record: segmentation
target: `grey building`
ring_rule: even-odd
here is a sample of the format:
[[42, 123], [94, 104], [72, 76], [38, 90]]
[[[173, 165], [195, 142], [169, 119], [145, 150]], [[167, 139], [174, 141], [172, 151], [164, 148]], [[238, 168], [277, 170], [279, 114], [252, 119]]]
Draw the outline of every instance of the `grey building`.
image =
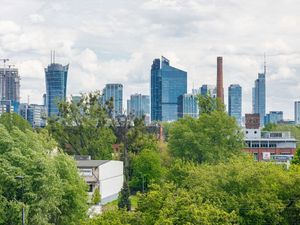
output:
[[295, 124], [300, 124], [300, 101], [295, 101], [294, 104], [294, 116]]
[[243, 124], [242, 123], [242, 89], [240, 85], [236, 84], [231, 84], [228, 89], [228, 112], [230, 116], [234, 117], [239, 125]]
[[270, 111], [267, 115], [266, 113], [265, 120], [265, 124], [271, 123], [273, 124], [277, 124], [282, 121], [283, 121], [283, 111]]
[[264, 125], [264, 119], [266, 112], [266, 85], [265, 72], [263, 73], [259, 73], [258, 75], [258, 79], [255, 80], [255, 85], [252, 90], [252, 99], [253, 109], [253, 113], [258, 113], [260, 116], [260, 122], [261, 126]]
[[141, 118], [150, 114], [150, 97], [147, 95], [138, 94], [134, 94], [130, 96], [130, 101], [127, 101], [128, 112], [137, 118]]
[[190, 94], [185, 94], [178, 97], [178, 117], [181, 118], [188, 116], [195, 118], [197, 118], [199, 115], [199, 111], [197, 99], [196, 95]]
[[216, 86], [212, 85], [205, 84], [201, 86], [200, 90], [200, 94], [203, 96], [209, 95], [214, 98], [216, 98], [217, 94], [217, 90]]
[[111, 112], [110, 113], [113, 118], [114, 118], [117, 116], [122, 115], [123, 111], [123, 85], [121, 84], [115, 83], [117, 84], [106, 84], [105, 88], [103, 90], [102, 101], [104, 105], [105, 103], [106, 102], [112, 100], [113, 102], [113, 111]]

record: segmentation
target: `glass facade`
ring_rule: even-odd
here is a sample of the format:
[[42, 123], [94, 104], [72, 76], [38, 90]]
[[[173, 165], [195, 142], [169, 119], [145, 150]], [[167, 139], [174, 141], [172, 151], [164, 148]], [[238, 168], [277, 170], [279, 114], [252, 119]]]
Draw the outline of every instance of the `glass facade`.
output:
[[271, 123], [276, 124], [279, 122], [283, 121], [283, 112], [281, 111], [270, 111], [267, 115], [266, 113], [265, 120], [265, 124]]
[[53, 63], [46, 68], [45, 67], [46, 85], [46, 102], [47, 114], [50, 118], [52, 116], [56, 116], [60, 113], [59, 112], [57, 105], [60, 101], [64, 101], [66, 98], [67, 82], [67, 78], [69, 65], [63, 66], [61, 64]]
[[260, 122], [261, 126], [264, 125], [264, 119], [266, 112], [266, 88], [265, 77], [265, 73], [259, 73], [258, 75], [258, 79], [255, 80], [255, 85], [253, 89], [251, 90], [253, 91], [252, 95], [253, 101], [252, 99], [253, 109], [253, 113], [258, 113], [260, 116]]
[[130, 107], [127, 109], [129, 113], [130, 113], [135, 116], [133, 117], [141, 118], [144, 116], [149, 115], [150, 113], [150, 97], [147, 95], [137, 94], [133, 94], [135, 95], [131, 95], [130, 98], [128, 105], [126, 106]]
[[198, 103], [196, 95], [192, 94], [185, 94], [178, 97], [178, 117], [181, 118], [185, 116], [189, 116], [195, 118], [197, 118], [199, 115]]
[[200, 94], [203, 96], [209, 95], [214, 98], [216, 98], [217, 92], [216, 86], [212, 85], [209, 85], [205, 84], [201, 86], [200, 90]]
[[294, 104], [294, 116], [295, 124], [300, 124], [300, 101], [295, 101]]
[[178, 106], [178, 97], [186, 93], [187, 91], [187, 72], [170, 66], [169, 60], [163, 57], [162, 57], [160, 66], [160, 59], [154, 59], [151, 70], [151, 121], [172, 121], [177, 120], [178, 116], [177, 114]]
[[113, 100], [113, 112], [111, 112], [111, 116], [114, 118], [119, 115], [122, 115], [123, 111], [123, 85], [121, 84], [106, 84], [105, 88], [103, 90], [103, 94], [102, 98], [103, 104], [108, 101]]
[[228, 91], [228, 112], [230, 116], [234, 117], [239, 125], [243, 124], [242, 123], [242, 89], [240, 85], [236, 84], [233, 84], [229, 86]]

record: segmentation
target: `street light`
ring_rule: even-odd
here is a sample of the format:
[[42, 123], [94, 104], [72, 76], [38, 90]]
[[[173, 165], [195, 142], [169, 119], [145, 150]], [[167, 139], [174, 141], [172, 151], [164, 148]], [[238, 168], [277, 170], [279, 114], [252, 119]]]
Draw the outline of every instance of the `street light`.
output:
[[22, 207], [22, 225], [25, 225], [25, 216], [24, 201], [24, 186], [23, 179], [24, 181], [24, 176], [16, 176], [15, 179], [17, 180], [21, 180], [22, 184], [22, 204], [23, 202]]

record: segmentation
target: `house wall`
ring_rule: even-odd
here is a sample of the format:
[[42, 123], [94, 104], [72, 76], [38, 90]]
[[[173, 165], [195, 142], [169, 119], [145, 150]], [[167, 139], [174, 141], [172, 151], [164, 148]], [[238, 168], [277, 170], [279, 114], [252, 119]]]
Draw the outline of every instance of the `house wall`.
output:
[[110, 161], [100, 166], [99, 173], [101, 199], [101, 203], [103, 204], [116, 199], [118, 198], [118, 195], [122, 188], [124, 179], [123, 174], [123, 162], [119, 161]]

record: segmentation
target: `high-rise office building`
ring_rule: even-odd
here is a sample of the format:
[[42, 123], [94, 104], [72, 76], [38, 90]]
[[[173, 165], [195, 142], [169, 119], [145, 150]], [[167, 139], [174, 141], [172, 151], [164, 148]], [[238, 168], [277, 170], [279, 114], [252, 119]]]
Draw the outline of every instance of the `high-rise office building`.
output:
[[46, 123], [46, 118], [45, 120], [46, 114], [45, 106], [41, 105], [34, 104], [30, 104], [28, 107], [27, 115], [27, 119], [29, 123], [30, 123], [32, 127], [45, 127]]
[[129, 105], [126, 106], [130, 107], [127, 109], [130, 114], [137, 118], [141, 118], [144, 116], [149, 116], [150, 112], [150, 97], [147, 95], [138, 94], [134, 94], [130, 96], [130, 98]]
[[283, 111], [270, 111], [267, 115], [266, 113], [264, 124], [272, 123], [273, 124], [278, 124], [278, 123], [283, 121]]
[[255, 85], [252, 91], [253, 91], [252, 95], [253, 99], [253, 113], [258, 113], [260, 116], [260, 123], [262, 127], [264, 124], [264, 119], [266, 112], [266, 88], [265, 77], [265, 73], [259, 73], [258, 75], [258, 79], [255, 80]]
[[240, 85], [236, 84], [231, 84], [228, 89], [228, 112], [230, 116], [234, 117], [239, 125], [243, 124], [242, 123], [242, 89]]
[[217, 96], [217, 90], [216, 86], [212, 85], [209, 85], [205, 84], [201, 86], [200, 90], [200, 94], [203, 96], [209, 95], [214, 98], [218, 97]]
[[122, 115], [123, 111], [123, 85], [121, 84], [106, 84], [105, 88], [103, 90], [102, 101], [104, 105], [105, 103], [106, 102], [112, 100], [113, 102], [113, 111], [111, 112], [110, 113], [113, 118], [114, 118], [119, 115]]
[[0, 100], [6, 100], [11, 101], [11, 105], [13, 106], [13, 111], [18, 113], [19, 111], [20, 97], [20, 77], [18, 73], [18, 69], [16, 68], [11, 68], [11, 66], [7, 67], [9, 68], [3, 67], [5, 68], [0, 68]]
[[161, 59], [154, 59], [151, 69], [151, 121], [172, 121], [177, 120], [178, 98], [179, 96], [187, 93], [187, 72], [184, 71], [171, 66], [169, 60], [163, 57]]
[[224, 104], [224, 95], [223, 78], [223, 58], [221, 57], [217, 57], [217, 99], [218, 97], [223, 104]]
[[178, 117], [181, 118], [188, 116], [195, 118], [196, 118], [199, 116], [199, 112], [198, 103], [196, 95], [192, 94], [185, 94], [178, 97]]
[[295, 101], [294, 104], [294, 116], [295, 124], [300, 124], [300, 101]]
[[0, 100], [0, 115], [4, 113], [10, 113], [14, 111], [14, 106], [13, 108], [12, 101], [10, 100]]
[[56, 116], [59, 114], [58, 106], [57, 106], [59, 102], [67, 100], [66, 99], [67, 85], [67, 81], [68, 71], [69, 65], [64, 66], [55, 62], [54, 56], [47, 68], [45, 68], [46, 92], [46, 101], [47, 117]]

